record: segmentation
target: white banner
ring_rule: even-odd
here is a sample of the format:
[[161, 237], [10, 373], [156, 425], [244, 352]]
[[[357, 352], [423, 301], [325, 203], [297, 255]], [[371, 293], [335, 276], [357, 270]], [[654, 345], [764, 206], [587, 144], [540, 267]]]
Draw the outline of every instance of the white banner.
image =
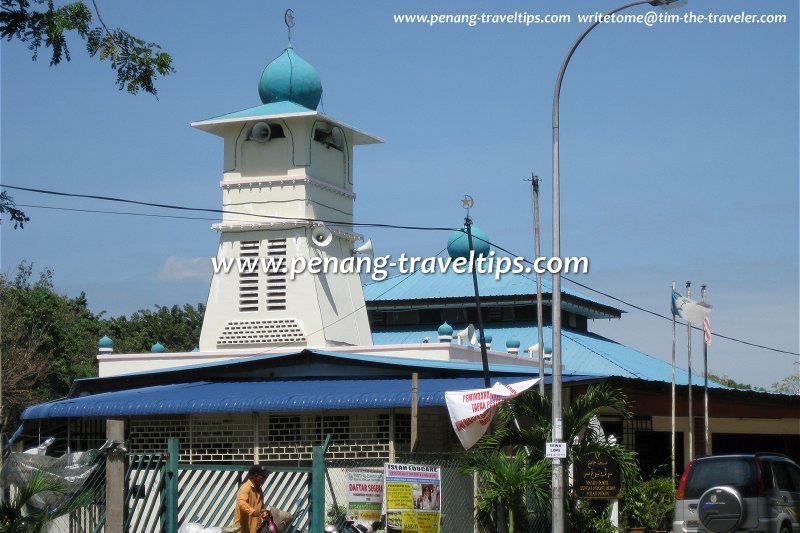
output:
[[478, 389], [462, 391], [445, 392], [445, 399], [453, 428], [465, 449], [471, 448], [485, 433], [496, 411], [497, 405], [517, 396], [535, 385], [539, 382], [539, 378], [506, 385], [497, 382], [489, 389]]
[[356, 523], [371, 526], [372, 523], [381, 519], [383, 500], [384, 470], [358, 469], [346, 469], [348, 485], [348, 517]]

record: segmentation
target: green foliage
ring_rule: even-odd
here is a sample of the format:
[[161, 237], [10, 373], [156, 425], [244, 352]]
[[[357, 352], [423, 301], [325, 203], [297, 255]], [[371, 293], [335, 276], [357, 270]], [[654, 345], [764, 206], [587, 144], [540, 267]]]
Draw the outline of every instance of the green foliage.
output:
[[119, 28], [109, 29], [101, 18], [94, 0], [93, 5], [100, 26], [93, 26], [94, 18], [92, 11], [83, 1], [72, 2], [63, 6], [55, 7], [53, 0], [0, 0], [0, 37], [8, 41], [16, 39], [27, 44], [36, 61], [41, 47], [49, 48], [52, 52], [50, 66], [71, 60], [66, 36], [73, 34], [85, 41], [88, 53], [93, 57], [97, 56], [102, 61], [108, 61], [111, 67], [117, 74], [116, 85], [134, 95], [141, 89], [156, 96], [155, 79], [159, 76], [165, 76], [173, 72], [172, 58], [155, 43], [144, 41]]
[[719, 376], [709, 373], [708, 376], [709, 380], [712, 380], [725, 386], [741, 390], [752, 390], [758, 392], [766, 392], [766, 389], [762, 387], [754, 387], [751, 385], [737, 382], [731, 378], [726, 375], [724, 376]]
[[153, 343], [159, 340], [170, 351], [190, 351], [197, 345], [205, 309], [202, 304], [167, 307], [157, 306], [155, 311], [141, 310], [130, 315], [107, 319], [90, 311], [85, 293], [71, 298], [56, 292], [53, 285], [53, 272], [46, 268], [35, 279], [32, 265], [22, 262], [12, 275], [0, 274], [0, 317], [3, 335], [0, 339], [0, 364], [2, 368], [2, 416], [0, 420], [0, 433], [7, 434], [17, 427], [22, 410], [28, 405], [67, 396], [74, 378], [97, 376], [97, 341], [105, 334], [113, 339], [115, 352], [149, 352]]
[[585, 501], [575, 502], [568, 507], [568, 515], [571, 531], [583, 533], [617, 533], [617, 529], [612, 524], [610, 520], [611, 505], [608, 501], [602, 500], [583, 500]]
[[22, 262], [13, 276], [0, 275], [0, 309], [3, 331], [0, 343], [2, 370], [3, 415], [0, 430], [5, 433], [11, 425], [15, 425], [18, 417], [24, 407], [31, 403], [53, 399], [66, 395], [74, 377], [96, 376], [95, 356], [99, 327], [96, 316], [90, 311], [84, 293], [73, 299], [56, 293], [53, 288], [53, 272], [48, 269], [43, 270], [36, 281], [32, 282], [33, 272], [32, 265]]
[[[39, 471], [32, 474], [27, 483], [16, 487], [12, 498], [7, 498], [0, 502], [0, 531], [7, 533], [39, 533], [45, 531], [47, 523], [56, 517], [68, 514], [91, 502], [91, 493], [83, 492], [71, 497], [66, 497], [66, 487], [62, 481], [43, 472]], [[57, 506], [43, 509], [33, 506], [32, 502], [35, 497], [45, 495], [58, 497], [64, 496]]]
[[166, 347], [168, 351], [190, 351], [197, 346], [205, 310], [205, 306], [201, 304], [194, 306], [187, 304], [181, 307], [176, 305], [171, 307], [157, 306], [155, 311], [143, 310], [135, 312], [128, 317], [122, 316], [105, 320], [101, 322], [102, 335], [107, 335], [114, 340], [114, 352], [125, 353], [149, 352], [153, 344], [158, 341]]
[[3, 220], [1, 215], [8, 214], [10, 218], [10, 220], [14, 222], [14, 228], [24, 228], [24, 223], [30, 220], [23, 211], [17, 208], [13, 198], [4, 191], [0, 192], [0, 222]]
[[[481, 472], [481, 489], [476, 516], [480, 526], [486, 531], [498, 531], [498, 519], [507, 511], [510, 517], [517, 521], [527, 520], [528, 515], [519, 511], [519, 494], [524, 493], [527, 510], [545, 516], [550, 507], [551, 461], [544, 457], [545, 443], [551, 440], [552, 430], [551, 418], [552, 410], [549, 399], [533, 391], [529, 391], [499, 406], [491, 429], [465, 458], [462, 467], [466, 472]], [[620, 464], [623, 486], [635, 483], [640, 478], [635, 453], [623, 447], [609, 444], [600, 437], [595, 418], [599, 412], [611, 410], [624, 417], [631, 416], [624, 393], [605, 384], [590, 386], [585, 393], [576, 397], [563, 410], [563, 441], [570, 443], [565, 471], [578, 458], [588, 453], [605, 452]], [[571, 520], [589, 529], [575, 531], [604, 531], [605, 509], [596, 509], [593, 503], [580, 502], [571, 493], [567, 497], [569, 504], [568, 515]], [[503, 482], [511, 485], [505, 492], [495, 489], [494, 485]], [[518, 527], [517, 532], [526, 530]]]
[[508, 532], [529, 530], [528, 509], [531, 502], [535, 508], [543, 509], [549, 500], [551, 473], [550, 462], [541, 460], [530, 465], [528, 456], [523, 449], [512, 451], [498, 451], [486, 449], [479, 449], [465, 457], [461, 470], [466, 473], [478, 473], [481, 490], [476, 511], [476, 519], [484, 531], [499, 531], [498, 522], [502, 519], [497, 516], [500, 509], [507, 516]]
[[643, 527], [649, 530], [668, 530], [671, 526], [671, 519], [674, 511], [675, 501], [675, 491], [673, 480], [669, 477], [654, 477], [647, 481], [626, 487], [623, 493], [621, 508], [622, 523], [628, 527]]
[[800, 395], [800, 375], [794, 374], [786, 377], [782, 380], [773, 384], [772, 389], [776, 392], [783, 394], [796, 395]]
[[326, 514], [327, 523], [339, 527], [345, 524], [347, 511], [347, 507], [336, 503], [332, 503], [327, 509]]

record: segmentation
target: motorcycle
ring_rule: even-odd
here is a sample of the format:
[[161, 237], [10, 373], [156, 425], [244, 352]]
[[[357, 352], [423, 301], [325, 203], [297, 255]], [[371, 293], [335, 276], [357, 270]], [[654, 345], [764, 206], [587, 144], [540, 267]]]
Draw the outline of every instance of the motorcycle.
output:
[[325, 533], [373, 533], [384, 530], [385, 526], [385, 516], [382, 516], [380, 520], [372, 522], [370, 525], [360, 524], [356, 524], [354, 520], [348, 519], [344, 519], [343, 523], [338, 525], [328, 524], [325, 527]]

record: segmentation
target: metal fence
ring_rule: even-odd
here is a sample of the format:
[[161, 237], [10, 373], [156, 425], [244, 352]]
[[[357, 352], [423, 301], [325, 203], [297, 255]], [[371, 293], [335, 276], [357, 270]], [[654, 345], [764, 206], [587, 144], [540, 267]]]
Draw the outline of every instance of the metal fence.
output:
[[[441, 467], [441, 533], [502, 533], [507, 530], [506, 517], [501, 514], [495, 517], [495, 526], [483, 529], [475, 520], [476, 499], [480, 492], [479, 476], [461, 473], [461, 454], [437, 453], [398, 454], [393, 462], [399, 463]], [[382, 459], [362, 459], [358, 460], [326, 460], [325, 507], [328, 523], [339, 527], [343, 524], [334, 523], [335, 507], [347, 507], [348, 483], [347, 471], [351, 469], [371, 469], [383, 471], [386, 460]], [[547, 533], [551, 530], [550, 509], [537, 509], [532, 503], [528, 508], [528, 526], [525, 533]], [[521, 531], [517, 523], [517, 531]]]
[[[179, 464], [178, 523], [195, 522], [210, 526], [225, 526], [231, 523], [236, 500], [236, 493], [244, 481], [248, 467], [235, 465], [195, 465]], [[307, 530], [309, 521], [308, 510], [310, 498], [310, 468], [279, 467], [271, 468], [263, 487], [265, 504], [295, 514], [293, 524], [294, 530]]]

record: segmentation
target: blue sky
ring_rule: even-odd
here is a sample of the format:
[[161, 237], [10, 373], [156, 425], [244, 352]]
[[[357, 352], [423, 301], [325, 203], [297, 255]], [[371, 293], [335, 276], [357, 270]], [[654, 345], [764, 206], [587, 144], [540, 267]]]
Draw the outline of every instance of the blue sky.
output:
[[[455, 227], [463, 220], [460, 198], [467, 193], [476, 200], [472, 215], [493, 241], [523, 256], [534, 255], [529, 174], [542, 177], [543, 252], [550, 248], [551, 114], [553, 84], [563, 56], [583, 28], [576, 16], [616, 8], [615, 1], [411, 1], [288, 2], [238, 1], [221, 10], [218, 1], [158, 2], [99, 2], [105, 22], [160, 44], [173, 55], [176, 73], [158, 82], [159, 98], [116, 91], [111, 69], [87, 57], [79, 42], [72, 43], [72, 62], [49, 68], [46, 53], [35, 63], [23, 44], [2, 43], [2, 181], [6, 184], [202, 207], [220, 207], [221, 139], [189, 127], [189, 123], [259, 104], [257, 84], [262, 68], [280, 53], [288, 42], [282, 14], [287, 7], [295, 9], [294, 50], [318, 69], [325, 89], [321, 109], [330, 116], [386, 139], [385, 145], [358, 147], [355, 157], [356, 221]], [[648, 309], [667, 315], [671, 282], [708, 285], [714, 331], [751, 342], [798, 352], [798, 218], [798, 4], [795, 0], [693, 1], [676, 13], [787, 14], [786, 24], [607, 24], [596, 29], [579, 48], [566, 74], [561, 101], [562, 255], [589, 256], [592, 270], [578, 281]], [[22, 259], [54, 268], [58, 290], [73, 295], [85, 290], [92, 310], [118, 315], [153, 306], [205, 302], [209, 281], [200, 274], [179, 279], [216, 252], [218, 238], [209, 221], [78, 213], [29, 207], [30, 222], [23, 231], [2, 224], [2, 270], [9, 271]], [[717, 338], [710, 351], [710, 370], [744, 382], [765, 387], [798, 370], [797, 358]], [[671, 323], [623, 306], [627, 312], [620, 321], [589, 324], [591, 330], [668, 360], [671, 346]], [[396, 25], [393, 14], [515, 13], [572, 14], [572, 22], [552, 25]], [[365, 231], [379, 254], [432, 255], [445, 247], [447, 233], [374, 229]], [[15, 192], [19, 204], [181, 215], [160, 210]], [[700, 335], [695, 334], [695, 363], [700, 360]], [[679, 350], [679, 362], [685, 367], [685, 350]], [[648, 5], [628, 12], [647, 13]]]

